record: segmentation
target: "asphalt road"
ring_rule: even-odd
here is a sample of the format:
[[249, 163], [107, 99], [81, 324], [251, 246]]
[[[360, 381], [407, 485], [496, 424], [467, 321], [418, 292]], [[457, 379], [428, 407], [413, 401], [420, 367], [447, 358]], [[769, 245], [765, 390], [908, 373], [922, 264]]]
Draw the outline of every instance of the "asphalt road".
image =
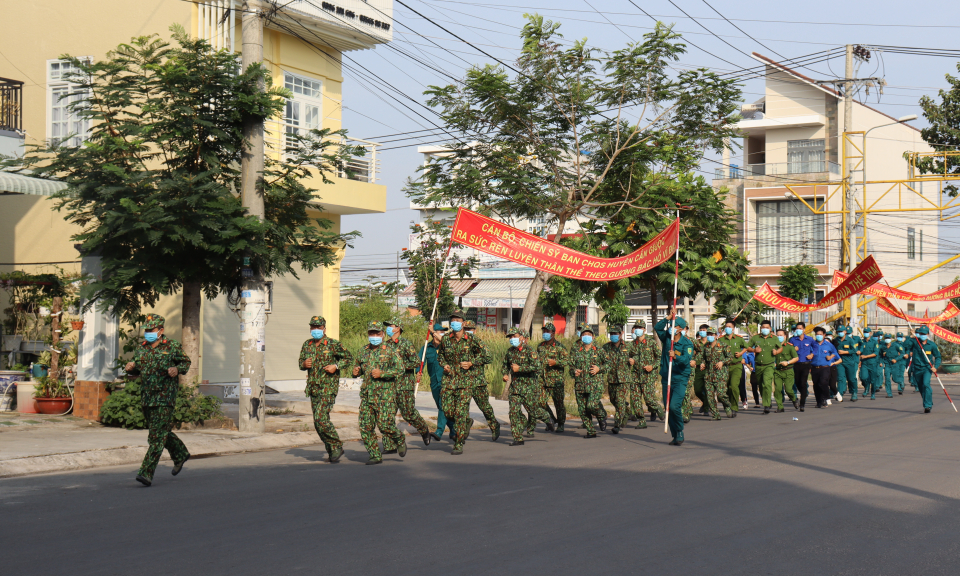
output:
[[0, 480], [0, 538], [4, 552], [0, 565], [3, 574], [228, 574], [232, 575], [297, 574], [683, 574], [957, 574], [960, 569], [958, 450], [960, 419], [937, 388], [934, 413], [923, 415], [918, 394], [837, 404], [827, 409], [764, 415], [752, 409], [733, 420], [713, 422], [695, 416], [683, 447], [670, 447], [661, 426], [585, 441], [577, 429], [558, 436], [540, 432], [523, 447], [508, 447], [505, 438], [491, 444], [487, 431], [474, 431], [462, 457], [450, 456], [447, 441], [425, 448], [416, 440], [404, 461], [392, 454], [382, 465], [369, 467], [361, 444], [349, 442], [344, 463], [324, 464], [322, 446], [191, 461], [176, 479], [163, 464], [151, 489], [135, 483], [133, 467]]

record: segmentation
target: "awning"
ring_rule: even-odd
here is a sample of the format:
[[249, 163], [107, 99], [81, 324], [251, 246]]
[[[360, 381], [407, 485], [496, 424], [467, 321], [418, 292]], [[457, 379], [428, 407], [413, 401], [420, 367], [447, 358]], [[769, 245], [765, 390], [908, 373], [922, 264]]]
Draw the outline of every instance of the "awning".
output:
[[525, 303], [527, 294], [534, 279], [483, 279], [462, 299], [463, 308], [522, 308]]
[[[479, 282], [477, 279], [467, 278], [469, 279], [458, 279], [448, 280], [447, 285], [449, 286], [454, 297], [458, 298], [468, 293], [473, 286]], [[399, 301], [399, 305], [411, 307], [416, 306], [415, 296], [414, 298], [415, 283], [412, 283], [400, 292], [398, 297]]]
[[66, 184], [62, 182], [47, 179], [35, 178], [13, 173], [0, 171], [0, 193], [10, 193], [49, 196], [66, 188]]

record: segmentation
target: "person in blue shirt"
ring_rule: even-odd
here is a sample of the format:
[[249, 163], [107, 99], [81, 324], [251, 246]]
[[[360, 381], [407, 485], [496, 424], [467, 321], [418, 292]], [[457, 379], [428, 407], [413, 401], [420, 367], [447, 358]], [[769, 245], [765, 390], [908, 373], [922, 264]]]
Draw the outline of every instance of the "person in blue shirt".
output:
[[929, 327], [920, 325], [915, 331], [915, 336], [906, 342], [907, 346], [913, 357], [914, 384], [919, 390], [922, 396], [924, 413], [929, 413], [932, 408], [932, 389], [930, 383], [931, 375], [936, 376], [936, 371], [940, 366], [942, 361], [940, 352], [936, 343], [929, 339]]
[[749, 369], [749, 375], [745, 375], [743, 381], [744, 390], [743, 388], [744, 405], [746, 408], [746, 383], [748, 379], [751, 385], [755, 407], [760, 405], [758, 385], [756, 374], [755, 354], [752, 352], [745, 352], [742, 358], [744, 367]]
[[[840, 356], [837, 350], [831, 342], [825, 338], [826, 330], [818, 325], [814, 330], [814, 343], [811, 347], [812, 357], [810, 361], [815, 396], [817, 403], [817, 408], [825, 408], [830, 395], [830, 389], [831, 369], [834, 364], [840, 362]], [[800, 408], [802, 412], [805, 407], [801, 401]]]
[[805, 322], [798, 322], [794, 328], [793, 336], [789, 339], [789, 343], [795, 347], [799, 360], [794, 365], [794, 384], [795, 392], [799, 394], [799, 403], [802, 408], [808, 395], [808, 380], [812, 366], [811, 362], [813, 358], [813, 347], [816, 343], [814, 338], [805, 334]]
[[[688, 380], [695, 364], [693, 343], [685, 335], [687, 324], [683, 318], [675, 318], [675, 312], [671, 312], [667, 317], [656, 324], [655, 329], [661, 343], [661, 367], [660, 371], [665, 404], [668, 396], [667, 384], [669, 370], [671, 374], [669, 392], [669, 417], [668, 424], [672, 437], [671, 445], [680, 446], [684, 439], [683, 432], [684, 426], [682, 414], [682, 406], [685, 399]], [[672, 331], [670, 325], [675, 321]], [[674, 344], [671, 349], [671, 338]]]

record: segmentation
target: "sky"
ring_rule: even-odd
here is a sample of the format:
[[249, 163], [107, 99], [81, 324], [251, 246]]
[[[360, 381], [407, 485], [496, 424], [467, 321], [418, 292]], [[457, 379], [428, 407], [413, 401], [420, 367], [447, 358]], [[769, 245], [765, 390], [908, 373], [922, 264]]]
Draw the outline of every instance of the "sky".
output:
[[[754, 51], [775, 59], [794, 58], [850, 44], [952, 49], [960, 25], [955, 18], [933, 18], [957, 13], [953, 0], [933, 0], [914, 12], [902, 3], [883, 0], [868, 3], [815, 0], [783, 4], [724, 0], [576, 0], [402, 0], [406, 6], [394, 1], [394, 42], [371, 50], [346, 53], [344, 61], [343, 124], [351, 136], [381, 142], [379, 183], [387, 186], [387, 213], [342, 217], [342, 230], [362, 233], [347, 251], [343, 266], [342, 285], [358, 284], [369, 275], [395, 280], [397, 252], [407, 246], [410, 223], [419, 219], [402, 190], [407, 179], [416, 177], [422, 158], [416, 146], [437, 143], [438, 116], [428, 109], [423, 91], [430, 85], [446, 85], [452, 81], [430, 66], [459, 79], [470, 66], [496, 63], [493, 57], [512, 64], [519, 54], [519, 32], [525, 21], [523, 13], [536, 13], [562, 24], [560, 31], [568, 41], [586, 38], [589, 45], [609, 51], [621, 48], [651, 30], [655, 19], [674, 25], [688, 43], [688, 52], [679, 60], [682, 65], [709, 68], [721, 73], [759, 65], [749, 54]], [[911, 124], [919, 128], [927, 126], [917, 101], [924, 95], [936, 96], [937, 90], [948, 87], [944, 74], [957, 75], [957, 58], [886, 53], [874, 50], [872, 59], [861, 67], [859, 76], [883, 76], [888, 83], [881, 98], [874, 90], [864, 102], [896, 118], [915, 113], [920, 119]], [[836, 57], [797, 70], [817, 80], [842, 77], [844, 62], [842, 52]], [[960, 250], [960, 221], [941, 225], [940, 260]], [[763, 79], [753, 79], [744, 83], [744, 102], [753, 102], [763, 94]], [[705, 162], [701, 167], [708, 181], [717, 164]]]

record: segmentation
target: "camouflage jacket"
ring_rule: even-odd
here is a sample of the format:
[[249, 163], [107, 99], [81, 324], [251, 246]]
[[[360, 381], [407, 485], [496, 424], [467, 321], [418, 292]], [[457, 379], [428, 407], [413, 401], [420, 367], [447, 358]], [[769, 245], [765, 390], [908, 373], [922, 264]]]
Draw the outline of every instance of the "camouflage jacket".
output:
[[180, 342], [163, 336], [154, 345], [145, 341], [135, 350], [133, 359], [135, 367], [127, 373], [134, 376], [140, 376], [141, 403], [145, 406], [175, 406], [179, 388], [179, 376], [168, 376], [168, 369], [175, 366], [180, 374], [185, 374], [191, 366], [191, 360], [184, 354]]
[[[509, 348], [505, 354], [502, 366], [503, 374], [512, 376], [510, 386], [511, 394], [524, 392], [535, 389], [538, 384], [541, 365], [535, 350], [527, 343], [518, 348], [514, 347]], [[516, 373], [512, 369], [512, 364], [517, 364], [519, 369]]]
[[[569, 354], [569, 364], [575, 380], [575, 391], [580, 392], [598, 392], [603, 390], [603, 386], [606, 375], [606, 359], [602, 351], [592, 344], [588, 345], [578, 342], [571, 350]], [[589, 373], [590, 366], [599, 366], [600, 370], [596, 375]], [[575, 370], [581, 370], [580, 376], [576, 375]]]
[[[472, 387], [478, 379], [477, 374], [483, 375], [483, 366], [479, 364], [483, 359], [481, 349], [476, 345], [477, 341], [465, 334], [457, 340], [452, 333], [443, 337], [437, 351], [440, 364], [444, 369], [443, 387], [448, 389], [452, 388], [456, 389]], [[470, 362], [474, 364], [468, 369], [464, 369], [460, 366], [460, 362]], [[449, 366], [449, 372], [445, 371]]]
[[[361, 349], [353, 364], [360, 367], [360, 375], [363, 379], [361, 386], [361, 396], [368, 392], [394, 392], [397, 380], [403, 373], [403, 362], [397, 353], [386, 344], [375, 346], [369, 344]], [[377, 379], [373, 378], [372, 371], [379, 368], [382, 372], [381, 377]]]
[[407, 339], [401, 336], [395, 343], [392, 339], [386, 341], [387, 345], [391, 347], [398, 355], [403, 363], [404, 371], [397, 380], [396, 390], [413, 390], [416, 382], [416, 372], [420, 366], [420, 358], [414, 345]]
[[[568, 362], [568, 353], [562, 344], [554, 339], [541, 342], [537, 347], [537, 353], [542, 365], [541, 381], [543, 386], [548, 387], [564, 386], [564, 378], [565, 368]], [[556, 364], [552, 366], [547, 365], [550, 359], [556, 360]]]
[[607, 363], [606, 370], [608, 378], [608, 382], [612, 384], [633, 384], [633, 370], [629, 363], [630, 348], [626, 343], [621, 341], [618, 345], [608, 342], [603, 345], [602, 350]]
[[469, 371], [474, 387], [480, 387], [488, 385], [485, 374], [485, 366], [489, 365], [492, 361], [492, 355], [486, 348], [480, 339], [468, 334], [467, 337], [473, 343], [476, 368]]
[[[635, 362], [633, 368], [636, 381], [653, 378], [659, 381], [658, 367], [660, 360], [660, 352], [659, 347], [652, 335], [644, 335], [645, 341], [642, 339], [634, 339], [630, 346], [630, 358], [633, 358]], [[651, 366], [652, 370], [648, 373], [642, 366]]]
[[[728, 377], [728, 367], [733, 361], [739, 362], [731, 348], [720, 340], [716, 340], [714, 344], [708, 343], [702, 345], [698, 360], [698, 369], [700, 364], [704, 364], [705, 378], [711, 382], [726, 382]], [[717, 362], [722, 362], [723, 366], [719, 370], [716, 366]]]
[[[339, 341], [328, 337], [318, 339], [308, 339], [303, 343], [299, 358], [299, 369], [307, 371], [307, 385], [304, 392], [308, 397], [316, 395], [336, 395], [339, 389], [340, 371], [347, 369], [353, 364], [352, 357]], [[336, 365], [338, 370], [332, 374], [327, 372], [324, 367], [332, 364]], [[307, 359], [313, 359], [313, 366], [309, 369], [304, 365]]]

